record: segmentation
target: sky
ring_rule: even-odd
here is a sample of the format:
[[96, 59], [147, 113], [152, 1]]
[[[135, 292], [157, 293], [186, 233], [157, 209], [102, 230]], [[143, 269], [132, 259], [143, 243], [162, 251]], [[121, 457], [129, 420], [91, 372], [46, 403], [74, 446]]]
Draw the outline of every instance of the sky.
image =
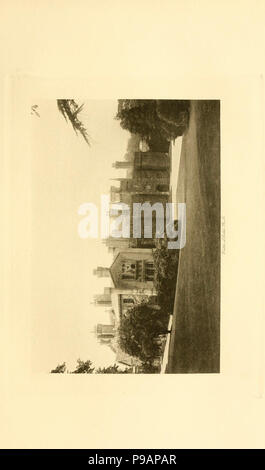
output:
[[97, 366], [106, 366], [114, 363], [115, 355], [108, 347], [98, 343], [93, 330], [96, 323], [101, 322], [109, 323], [109, 317], [104, 308], [93, 305], [93, 295], [103, 292], [104, 286], [110, 285], [110, 279], [99, 279], [93, 275], [93, 269], [99, 266], [110, 266], [112, 257], [100, 239], [81, 239], [78, 234], [78, 223], [82, 217], [78, 213], [79, 206], [86, 202], [92, 202], [100, 209], [101, 195], [109, 193], [112, 178], [125, 176], [125, 171], [112, 168], [112, 162], [123, 159], [126, 150], [129, 133], [121, 129], [118, 121], [114, 119], [117, 109], [117, 101], [105, 100], [76, 101], [85, 103], [80, 117], [88, 130], [91, 146], [88, 146], [82, 137], [76, 135], [70, 123], [67, 123], [59, 112], [55, 100], [37, 101], [39, 116], [33, 115], [32, 120], [32, 287], [32, 367], [34, 372], [48, 372], [59, 363], [66, 362], [68, 369], [73, 370], [77, 359], [90, 360]]

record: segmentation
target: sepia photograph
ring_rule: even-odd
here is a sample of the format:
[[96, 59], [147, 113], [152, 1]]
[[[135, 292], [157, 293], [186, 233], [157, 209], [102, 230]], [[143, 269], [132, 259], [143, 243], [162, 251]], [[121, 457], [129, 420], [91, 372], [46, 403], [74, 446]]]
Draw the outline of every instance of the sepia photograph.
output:
[[30, 452], [36, 461], [62, 466], [64, 458], [74, 466], [91, 465], [161, 464], [187, 466], [190, 453], [193, 463], [213, 466], [225, 448], [231, 465], [231, 449], [256, 449], [264, 446], [264, 202], [264, 102], [265, 2], [242, 0], [232, 2], [182, 0], [97, 0], [10, 0], [0, 2], [1, 46], [0, 80], [1, 208], [1, 308], [0, 441], [9, 465], [13, 459], [30, 461]]
[[32, 206], [32, 372], [78, 374], [187, 374], [220, 372], [220, 257], [221, 242], [220, 185], [220, 100], [154, 99], [83, 100], [78, 99], [40, 99], [31, 104]]

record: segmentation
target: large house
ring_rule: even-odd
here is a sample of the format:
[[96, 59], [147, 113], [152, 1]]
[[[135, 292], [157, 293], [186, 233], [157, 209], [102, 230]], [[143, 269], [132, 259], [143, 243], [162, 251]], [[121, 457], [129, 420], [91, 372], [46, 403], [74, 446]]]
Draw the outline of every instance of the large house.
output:
[[[120, 187], [111, 186], [110, 199], [111, 203], [126, 203], [130, 210], [130, 238], [120, 238], [110, 237], [103, 241], [113, 254], [113, 262], [109, 268], [99, 267], [93, 272], [100, 277], [110, 277], [112, 286], [104, 289], [104, 294], [95, 297], [95, 304], [107, 307], [111, 307], [115, 318], [115, 332], [123, 314], [125, 316], [135, 302], [147, 297], [155, 302], [153, 250], [155, 246], [155, 234], [156, 230], [155, 217], [155, 211], [151, 215], [150, 220], [144, 220], [148, 224], [152, 224], [152, 238], [144, 238], [144, 225], [143, 214], [141, 222], [142, 229], [141, 236], [137, 238], [133, 238], [133, 204], [137, 202], [142, 204], [146, 202], [153, 204], [158, 202], [162, 203], [164, 208], [169, 199], [170, 169], [170, 158], [167, 152], [135, 152], [133, 161], [115, 162], [113, 167], [127, 169], [127, 178], [117, 178]], [[118, 357], [122, 352], [116, 347]]]
[[[141, 214], [141, 236], [136, 238], [133, 235], [133, 229], [135, 222], [133, 215], [134, 213], [133, 207], [134, 203], [149, 203], [152, 205], [156, 203], [162, 204], [164, 209], [163, 224], [165, 224], [166, 204], [169, 200], [170, 190], [169, 192], [170, 178], [170, 157], [168, 153], [164, 152], [149, 152], [134, 152], [134, 157], [133, 161], [116, 161], [113, 165], [116, 169], [121, 168], [130, 170], [131, 176], [126, 178], [116, 178], [119, 182], [119, 187], [111, 186], [110, 197], [111, 203], [124, 203], [128, 205], [130, 214], [130, 238], [116, 240], [114, 237], [110, 237], [105, 242], [110, 249], [114, 247], [114, 252], [120, 245], [120, 248], [151, 248], [155, 246], [156, 220], [156, 214], [155, 210], [149, 218], [144, 220], [144, 213]], [[148, 238], [144, 238], [144, 226], [148, 226], [152, 227], [152, 237]]]

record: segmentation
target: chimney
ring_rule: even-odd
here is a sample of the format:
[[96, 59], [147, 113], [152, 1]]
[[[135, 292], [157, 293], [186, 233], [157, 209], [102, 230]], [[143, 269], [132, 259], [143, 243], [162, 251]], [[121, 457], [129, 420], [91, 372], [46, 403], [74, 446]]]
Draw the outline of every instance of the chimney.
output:
[[113, 169], [114, 168], [119, 169], [128, 169], [132, 167], [133, 165], [134, 164], [130, 161], [117, 161], [112, 164]]
[[93, 270], [93, 274], [99, 277], [99, 278], [108, 277], [110, 276], [109, 269], [110, 268], [104, 267], [97, 267], [97, 268]]

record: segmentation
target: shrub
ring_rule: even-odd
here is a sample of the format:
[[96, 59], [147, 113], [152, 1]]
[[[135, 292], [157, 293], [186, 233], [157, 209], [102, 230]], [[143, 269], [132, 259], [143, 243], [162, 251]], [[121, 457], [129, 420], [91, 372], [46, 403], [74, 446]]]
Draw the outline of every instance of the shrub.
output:
[[174, 303], [176, 284], [178, 270], [179, 250], [171, 249], [167, 248], [168, 240], [166, 236], [165, 238], [156, 240], [156, 247], [153, 251], [154, 266], [155, 270], [154, 282], [154, 286], [157, 292], [157, 302], [161, 307], [163, 315], [168, 319], [168, 314], [172, 313]]

